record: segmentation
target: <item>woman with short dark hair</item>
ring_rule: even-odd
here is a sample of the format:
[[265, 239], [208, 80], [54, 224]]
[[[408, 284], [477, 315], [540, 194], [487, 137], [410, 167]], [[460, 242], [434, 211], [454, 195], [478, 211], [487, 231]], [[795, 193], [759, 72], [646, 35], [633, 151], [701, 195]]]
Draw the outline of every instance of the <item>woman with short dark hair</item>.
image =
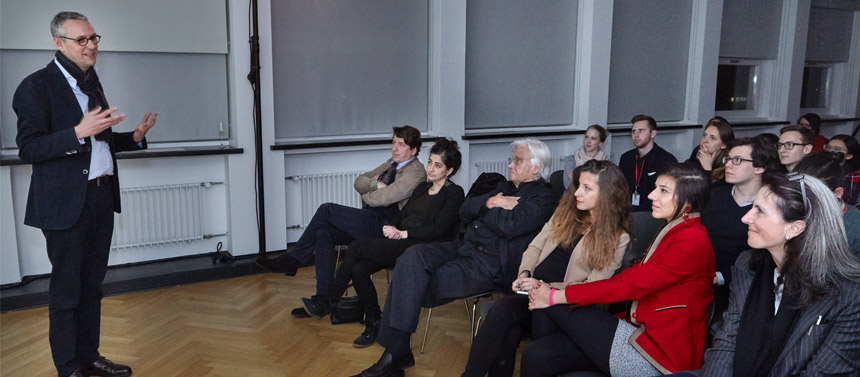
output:
[[[521, 376], [553, 376], [572, 371], [595, 370], [613, 376], [652, 376], [699, 368], [704, 350], [708, 307], [713, 295], [712, 285], [715, 273], [714, 255], [704, 227], [700, 224], [698, 212], [704, 207], [709, 196], [709, 180], [701, 170], [688, 164], [673, 164], [658, 175], [655, 190], [648, 195], [652, 202], [652, 217], [670, 221], [659, 233], [640, 262], [609, 279], [556, 289], [544, 284], [530, 291], [530, 307], [533, 311], [533, 343], [522, 353]], [[592, 304], [621, 302], [628, 300], [634, 301], [624, 319], [620, 320], [606, 311], [595, 308]]]
[[327, 295], [303, 300], [305, 307], [310, 314], [320, 317], [327, 315], [346, 290], [351, 280], [365, 312], [365, 332], [354, 341], [355, 347], [366, 347], [372, 345], [376, 340], [381, 314], [376, 291], [371, 279], [372, 274], [386, 268], [393, 267], [398, 257], [413, 244], [454, 240], [459, 229], [459, 208], [464, 200], [464, 190], [449, 179], [460, 169], [462, 159], [458, 144], [453, 139], [441, 139], [432, 146], [426, 167], [428, 180], [419, 184], [403, 208], [382, 230], [385, 238], [353, 241], [349, 246], [331, 284]]

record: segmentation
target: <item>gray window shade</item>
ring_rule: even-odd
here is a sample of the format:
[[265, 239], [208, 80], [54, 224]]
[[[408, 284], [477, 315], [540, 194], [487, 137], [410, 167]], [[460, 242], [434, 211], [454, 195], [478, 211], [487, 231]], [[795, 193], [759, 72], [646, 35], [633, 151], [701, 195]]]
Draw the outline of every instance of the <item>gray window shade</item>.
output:
[[73, 10], [86, 15], [98, 33], [104, 37], [100, 46], [100, 51], [190, 52], [197, 53], [227, 53], [227, 7], [224, 0], [157, 0], [135, 1], [89, 0], [38, 1], [28, 0], [1, 0], [0, 5], [0, 24], [2, 28], [0, 35], [0, 49], [25, 49], [48, 50], [54, 48], [49, 32], [49, 23], [58, 12]]
[[771, 0], [725, 0], [723, 7], [720, 47], [720, 57], [762, 59], [773, 59], [777, 58], [783, 1]]
[[806, 61], [831, 62], [844, 62], [848, 60], [851, 41], [854, 12], [845, 10], [812, 7], [810, 12], [806, 56]]
[[626, 123], [636, 114], [647, 114], [659, 121], [674, 121], [683, 119], [684, 115], [692, 6], [690, 1], [684, 0], [615, 0], [613, 16], [608, 116], [608, 123]]
[[573, 122], [573, 90], [575, 67], [575, 47], [577, 23], [577, 1], [524, 1], [469, 0], [467, 4], [466, 67], [465, 123], [467, 129], [531, 125], [568, 124]]
[[[157, 124], [148, 134], [147, 140], [151, 142], [216, 140], [229, 138], [226, 61], [226, 56], [222, 54], [199, 54], [99, 52], [97, 67], [109, 104], [119, 108], [119, 112], [126, 114], [126, 119], [114, 128], [118, 131], [130, 131], [137, 125], [147, 111], [159, 112]], [[0, 101], [2, 107], [0, 122], [0, 140], [3, 148], [16, 148], [17, 118], [11, 106], [15, 89], [26, 76], [46, 66], [53, 58], [54, 51], [22, 50], [1, 50], [0, 55]], [[223, 132], [220, 126], [223, 122]]]
[[371, 0], [334, 1], [285, 0], [272, 2], [273, 72], [275, 132], [276, 138], [287, 138], [391, 132], [391, 127], [409, 124], [421, 130], [427, 130], [428, 106], [428, 44], [429, 7], [427, 1]]

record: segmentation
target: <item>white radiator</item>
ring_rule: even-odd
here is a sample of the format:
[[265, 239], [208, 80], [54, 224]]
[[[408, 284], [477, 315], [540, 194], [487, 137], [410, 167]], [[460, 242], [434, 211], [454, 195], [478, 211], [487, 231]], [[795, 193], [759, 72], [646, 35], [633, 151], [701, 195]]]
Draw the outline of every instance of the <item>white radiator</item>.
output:
[[115, 217], [115, 225], [111, 249], [121, 249], [196, 241], [204, 238], [202, 221], [201, 200], [201, 191], [206, 187], [210, 187], [212, 183], [190, 183], [169, 185], [126, 188], [121, 190], [122, 213]]
[[286, 179], [297, 182], [300, 190], [301, 204], [301, 223], [287, 227], [291, 229], [304, 228], [311, 220], [317, 209], [321, 204], [329, 202], [357, 208], [362, 208], [362, 201], [360, 196], [354, 189], [354, 181], [363, 171], [354, 171], [352, 172], [344, 172], [294, 176], [287, 176]]
[[[507, 177], [509, 172], [507, 160], [500, 160], [498, 161], [493, 161], [477, 162], [474, 164], [478, 170], [478, 174], [485, 172], [495, 172]], [[550, 167], [550, 173], [563, 169], [563, 157], [561, 158], [553, 158]]]

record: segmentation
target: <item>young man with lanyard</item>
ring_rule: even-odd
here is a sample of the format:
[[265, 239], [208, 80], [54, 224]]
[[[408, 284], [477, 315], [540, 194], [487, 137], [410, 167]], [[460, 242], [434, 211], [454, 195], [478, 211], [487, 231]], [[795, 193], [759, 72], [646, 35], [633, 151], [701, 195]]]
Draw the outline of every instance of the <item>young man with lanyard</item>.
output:
[[644, 115], [637, 115], [632, 118], [632, 139], [635, 148], [626, 152], [621, 156], [619, 166], [624, 174], [628, 184], [631, 197], [632, 211], [651, 211], [651, 200], [647, 198], [648, 194], [654, 190], [657, 172], [666, 165], [677, 162], [675, 157], [654, 142], [657, 132], [657, 123], [652, 117]]

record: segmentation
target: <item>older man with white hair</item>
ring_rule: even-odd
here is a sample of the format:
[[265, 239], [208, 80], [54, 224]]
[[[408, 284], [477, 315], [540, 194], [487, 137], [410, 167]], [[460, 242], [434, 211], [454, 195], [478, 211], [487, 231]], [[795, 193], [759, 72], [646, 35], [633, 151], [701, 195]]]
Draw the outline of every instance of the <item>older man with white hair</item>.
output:
[[410, 247], [397, 261], [382, 317], [378, 342], [386, 348], [379, 361], [357, 376], [379, 376], [402, 375], [402, 370], [415, 365], [410, 345], [410, 336], [416, 329], [422, 304], [435, 306], [490, 290], [508, 288], [515, 278], [522, 253], [553, 212], [557, 199], [546, 180], [549, 173], [550, 153], [546, 145], [537, 139], [529, 138], [511, 142], [512, 155], [509, 161], [509, 180], [500, 184], [492, 191], [486, 194], [466, 199], [460, 209], [460, 218], [469, 225], [462, 241], [421, 244]]

